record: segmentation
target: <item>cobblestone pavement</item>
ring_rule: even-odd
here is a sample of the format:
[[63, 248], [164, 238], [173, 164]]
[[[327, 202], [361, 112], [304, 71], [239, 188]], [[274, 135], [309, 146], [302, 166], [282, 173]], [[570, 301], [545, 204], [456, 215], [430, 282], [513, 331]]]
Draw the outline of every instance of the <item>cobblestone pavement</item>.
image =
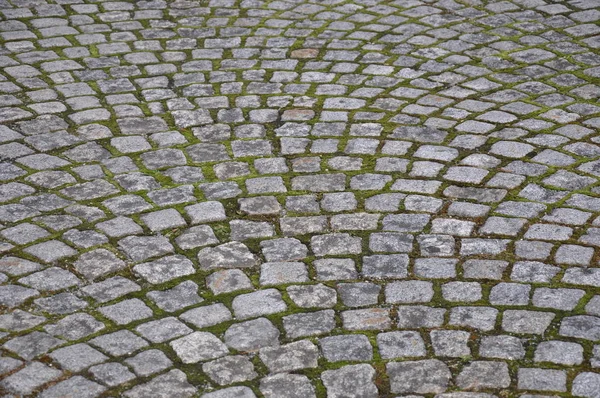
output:
[[600, 397], [600, 106], [600, 2], [596, 0], [180, 0], [174, 1], [0, 0], [0, 391], [7, 396], [71, 397], [340, 398], [405, 397], [474, 398], [507, 397]]

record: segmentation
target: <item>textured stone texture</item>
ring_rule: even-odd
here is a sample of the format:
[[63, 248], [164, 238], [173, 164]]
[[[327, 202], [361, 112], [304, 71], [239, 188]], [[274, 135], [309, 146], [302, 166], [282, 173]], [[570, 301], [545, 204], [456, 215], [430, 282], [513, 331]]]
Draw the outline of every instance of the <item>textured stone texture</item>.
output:
[[600, 110], [599, 1], [497, 0], [329, 0], [325, 1], [233, 0], [182, 1], [0, 0], [0, 347], [0, 391], [11, 396], [69, 397], [80, 396], [252, 398], [374, 397], [379, 396], [466, 398], [566, 396], [598, 397], [600, 357], [600, 270], [597, 263], [600, 240]]

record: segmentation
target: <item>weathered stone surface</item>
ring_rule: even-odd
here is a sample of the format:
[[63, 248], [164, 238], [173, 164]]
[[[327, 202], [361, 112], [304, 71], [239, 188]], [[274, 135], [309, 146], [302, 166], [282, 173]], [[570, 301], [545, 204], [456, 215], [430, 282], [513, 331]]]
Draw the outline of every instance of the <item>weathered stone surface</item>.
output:
[[391, 320], [389, 310], [381, 308], [350, 310], [342, 312], [342, 320], [344, 327], [349, 330], [383, 330], [391, 328]]
[[5, 378], [1, 383], [4, 388], [8, 391], [15, 394], [30, 394], [39, 387], [51, 381], [56, 379], [61, 375], [60, 371], [39, 362], [33, 362], [15, 373]]
[[434, 293], [431, 282], [419, 281], [406, 281], [402, 282], [394, 282], [387, 285], [385, 290], [386, 302], [391, 303], [408, 303], [429, 302], [432, 298]]
[[594, 341], [600, 338], [600, 318], [592, 316], [580, 315], [582, 316], [576, 316], [566, 317], [562, 320], [559, 333], [564, 336], [580, 338]]
[[276, 285], [292, 283], [308, 282], [308, 271], [305, 264], [300, 262], [269, 262], [261, 265], [260, 284], [264, 286], [269, 285]]
[[331, 331], [335, 326], [335, 314], [333, 310], [325, 310], [309, 313], [288, 315], [283, 318], [283, 325], [286, 332], [286, 336], [290, 338], [295, 338], [308, 336], [325, 334]]
[[311, 238], [311, 249], [316, 256], [318, 256], [352, 254], [358, 254], [361, 250], [361, 238], [351, 236], [345, 233], [334, 233], [336, 234], [322, 235]]
[[197, 307], [181, 314], [180, 318], [185, 321], [194, 325], [199, 328], [203, 328], [216, 325], [231, 319], [232, 317], [230, 310], [224, 305], [220, 303], [212, 304], [212, 305]]
[[518, 388], [524, 390], [555, 391], [563, 392], [566, 391], [566, 374], [564, 371], [551, 369], [525, 368], [520, 368], [518, 372]]
[[68, 315], [54, 324], [45, 326], [44, 329], [50, 334], [70, 340], [77, 340], [97, 332], [105, 328], [104, 324], [88, 314], [80, 313]]
[[200, 361], [204, 361], [217, 358], [226, 355], [229, 351], [227, 348], [217, 337], [210, 333], [206, 332], [195, 332], [193, 333], [169, 343], [177, 355], [184, 363], [196, 363]]
[[124, 300], [112, 305], [103, 306], [99, 310], [103, 315], [119, 325], [127, 324], [135, 321], [148, 318], [153, 315], [153, 311], [140, 300], [135, 298], [133, 299]]
[[137, 386], [125, 392], [124, 395], [129, 398], [140, 398], [152, 395], [156, 397], [160, 397], [175, 396], [184, 398], [191, 397], [197, 392], [197, 389], [190, 384], [182, 371], [175, 369], [162, 375], [158, 376], [146, 383]]
[[337, 294], [335, 290], [322, 284], [315, 285], [291, 286], [286, 289], [287, 292], [294, 304], [302, 308], [329, 308], [334, 306], [337, 302]]
[[600, 245], [600, 84], [600, 4], [595, 0], [433, 1], [329, 0], [325, 1], [235, 0], [184, 1], [0, 0], [0, 339], [5, 355], [0, 358], [0, 389], [5, 395], [52, 397], [88, 396], [245, 398], [419, 396], [455, 398], [598, 396], [600, 355], [600, 269], [596, 261]]
[[161, 343], [192, 332], [192, 330], [184, 324], [180, 322], [174, 317], [168, 317], [142, 324], [136, 327], [136, 331], [145, 338], [154, 343]]
[[234, 313], [239, 319], [243, 319], [285, 311], [287, 307], [278, 290], [274, 289], [268, 289], [261, 291], [239, 295], [233, 300], [232, 305]]
[[367, 337], [363, 335], [341, 335], [322, 338], [319, 340], [319, 344], [324, 357], [329, 361], [333, 362], [342, 361], [367, 361], [372, 359], [373, 355], [373, 349]]
[[398, 306], [398, 327], [405, 329], [422, 328], [420, 327], [431, 328], [441, 326], [444, 321], [444, 315], [447, 311], [442, 308], [434, 308], [426, 306]]
[[588, 398], [596, 396], [598, 393], [598, 388], [600, 388], [600, 377], [597, 373], [587, 372], [583, 372], [577, 375], [573, 383], [572, 391], [573, 395], [580, 396]]
[[231, 242], [212, 248], [206, 248], [201, 250], [198, 254], [198, 258], [201, 268], [205, 269], [222, 268], [246, 268], [256, 266], [256, 260], [245, 244], [237, 242]]
[[316, 346], [307, 340], [302, 340], [297, 342], [291, 343], [278, 347], [266, 347], [261, 349], [259, 353], [260, 359], [272, 373], [286, 372], [308, 368], [313, 368], [317, 367], [318, 350]]
[[85, 286], [80, 290], [86, 295], [101, 303], [107, 302], [133, 292], [141, 290], [139, 285], [126, 278], [118, 276], [116, 276], [93, 284]]
[[122, 356], [136, 351], [141, 348], [148, 346], [148, 344], [145, 340], [126, 330], [122, 330], [113, 333], [101, 335], [90, 340], [91, 344], [99, 348], [103, 351], [114, 356]]
[[166, 282], [177, 278], [195, 273], [195, 270], [192, 262], [188, 259], [180, 255], [175, 255], [173, 256], [167, 256], [151, 262], [143, 263], [137, 265], [132, 269], [136, 274], [142, 277], [148, 282], [156, 284]]
[[119, 385], [135, 379], [136, 376], [123, 365], [113, 362], [97, 365], [90, 368], [89, 371], [95, 379], [111, 387]]
[[410, 393], [425, 394], [430, 393], [438, 394], [444, 392], [448, 387], [451, 376], [449, 368], [442, 362], [434, 359], [434, 360], [409, 361], [403, 362], [391, 362], [386, 365], [386, 369], [389, 377], [390, 377], [391, 391], [395, 393], [403, 394]]
[[99, 249], [83, 254], [74, 264], [75, 270], [89, 279], [95, 279], [106, 274], [113, 273], [125, 268], [125, 263], [114, 255], [114, 254], [104, 249]]
[[481, 361], [475, 361], [465, 367], [457, 377], [457, 384], [461, 389], [470, 390], [479, 390], [486, 389], [507, 388], [510, 384], [511, 380], [509, 373], [507, 364], [503, 362]]
[[498, 315], [498, 310], [488, 307], [455, 307], [451, 309], [450, 318], [450, 325], [465, 326], [480, 330], [487, 331], [494, 329], [497, 315]]
[[375, 375], [375, 371], [370, 365], [362, 364], [360, 365], [348, 365], [336, 370], [328, 370], [324, 372], [321, 377], [326, 388], [328, 396], [338, 398], [350, 396], [370, 398], [379, 396], [377, 387], [373, 381]]
[[224, 335], [225, 344], [230, 347], [239, 351], [256, 351], [264, 347], [275, 346], [279, 346], [279, 338], [280, 332], [267, 318], [259, 318], [252, 320], [238, 323], [233, 325], [228, 328]]
[[502, 324], [505, 331], [516, 333], [520, 333], [543, 334], [556, 314], [545, 312], [541, 312], [513, 310], [504, 311]]
[[480, 356], [487, 358], [499, 358], [512, 360], [513, 359], [522, 359], [525, 355], [525, 350], [523, 344], [519, 338], [511, 336], [502, 335], [500, 336], [487, 336], [482, 339], [480, 345]]
[[466, 357], [471, 354], [471, 350], [468, 344], [470, 336], [468, 332], [452, 330], [434, 330], [430, 332], [431, 342], [436, 356], [443, 357]]
[[244, 356], [228, 356], [203, 364], [202, 369], [211, 379], [220, 385], [226, 385], [254, 379], [257, 375], [252, 364], [249, 359]]
[[98, 351], [85, 344], [77, 344], [62, 348], [61, 348], [52, 352], [49, 356], [60, 365], [64, 369], [73, 372], [78, 372], [92, 365], [108, 360], [108, 357], [107, 357]]
[[536, 349], [534, 356], [534, 360], [537, 362], [549, 362], [566, 365], [575, 365], [580, 364], [583, 360], [583, 349], [580, 344], [560, 341], [546, 341], [540, 343]]
[[234, 269], [224, 270], [215, 272], [206, 278], [207, 287], [215, 294], [227, 293], [239, 290], [246, 290], [252, 288], [252, 284], [249, 278], [240, 270]]
[[285, 398], [316, 398], [315, 389], [308, 378], [303, 375], [282, 373], [270, 376], [261, 379], [260, 384], [260, 392], [267, 398], [274, 398], [278, 397]]
[[121, 250], [123, 250], [134, 262], [143, 261], [150, 258], [166, 254], [173, 252], [174, 248], [165, 237], [161, 236], [145, 237], [130, 236], [120, 240], [118, 244]]
[[31, 360], [43, 354], [45, 354], [53, 348], [62, 344], [64, 341], [43, 332], [35, 331], [24, 335], [13, 338], [2, 345], [3, 348], [13, 353], [26, 360]]
[[425, 346], [423, 340], [418, 333], [409, 331], [405, 332], [393, 332], [381, 333], [377, 335], [377, 341], [381, 357], [385, 359], [390, 359], [410, 357], [422, 357], [426, 355]]

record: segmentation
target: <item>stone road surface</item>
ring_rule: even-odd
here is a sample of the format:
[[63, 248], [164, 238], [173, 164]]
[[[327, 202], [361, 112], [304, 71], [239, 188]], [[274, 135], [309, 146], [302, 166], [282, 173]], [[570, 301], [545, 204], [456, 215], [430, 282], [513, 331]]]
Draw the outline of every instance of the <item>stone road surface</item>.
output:
[[0, 394], [9, 397], [245, 398], [498, 397], [600, 397], [600, 0], [180, 0], [174, 1], [0, 0]]

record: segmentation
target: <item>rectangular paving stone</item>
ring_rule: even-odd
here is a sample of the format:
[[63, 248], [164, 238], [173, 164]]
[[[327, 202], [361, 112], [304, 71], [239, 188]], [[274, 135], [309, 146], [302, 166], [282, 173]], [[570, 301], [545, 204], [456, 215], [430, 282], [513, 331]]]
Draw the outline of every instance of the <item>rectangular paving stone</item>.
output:
[[322, 174], [324, 175], [304, 176], [300, 176], [292, 178], [292, 189], [298, 191], [321, 192], [341, 191], [345, 189], [346, 185], [346, 178], [344, 174], [328, 174], [330, 175]]
[[286, 310], [287, 306], [281, 297], [281, 294], [275, 289], [267, 289], [256, 292], [244, 294], [237, 296], [232, 303], [233, 310], [237, 318], [242, 319], [271, 314], [284, 311]]
[[383, 330], [391, 328], [391, 321], [388, 309], [378, 308], [374, 308], [370, 309], [347, 310], [341, 313], [343, 327], [348, 330]]
[[[558, 395], [592, 398], [599, 390], [600, 303], [593, 289], [600, 286], [600, 272], [594, 263], [600, 238], [598, 171], [600, 112], [598, 4], [592, 0], [467, 2], [297, 1], [120, 2], [0, 0], [1, 19], [0, 140], [0, 254], [0, 334], [7, 356], [0, 358], [1, 390], [16, 396], [87, 397], [120, 394], [129, 398], [155, 396], [273, 398], [432, 396], [439, 398], [491, 398], [512, 389], [525, 398]], [[191, 368], [201, 366], [209, 385], [201, 387]], [[376, 368], [373, 358], [388, 363]]]
[[518, 388], [524, 390], [555, 391], [566, 391], [566, 375], [564, 371], [548, 369], [528, 368], [520, 368], [518, 374]]
[[259, 356], [261, 360], [271, 372], [284, 372], [317, 367], [318, 348], [308, 340], [302, 340], [296, 342], [287, 344], [280, 347], [268, 347], [260, 349]]
[[63, 373], [58, 370], [38, 362], [33, 362], [17, 372], [5, 378], [1, 383], [9, 392], [16, 394], [31, 394], [39, 387], [49, 382], [58, 378]]

